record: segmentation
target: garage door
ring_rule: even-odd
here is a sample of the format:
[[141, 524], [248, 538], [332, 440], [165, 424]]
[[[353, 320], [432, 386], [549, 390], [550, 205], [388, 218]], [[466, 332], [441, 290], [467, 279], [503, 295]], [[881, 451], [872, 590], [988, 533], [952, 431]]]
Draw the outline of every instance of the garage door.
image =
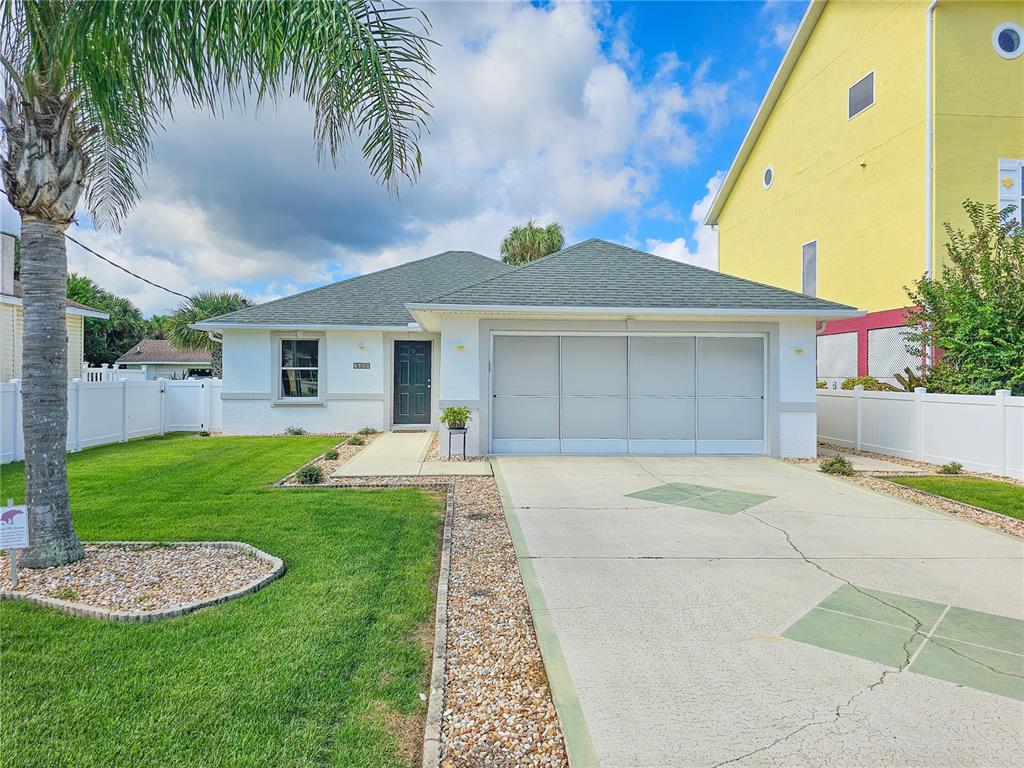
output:
[[492, 364], [492, 451], [496, 453], [598, 453], [621, 454], [764, 453], [764, 338], [760, 336], [603, 336], [581, 335], [547, 336], [495, 335]]

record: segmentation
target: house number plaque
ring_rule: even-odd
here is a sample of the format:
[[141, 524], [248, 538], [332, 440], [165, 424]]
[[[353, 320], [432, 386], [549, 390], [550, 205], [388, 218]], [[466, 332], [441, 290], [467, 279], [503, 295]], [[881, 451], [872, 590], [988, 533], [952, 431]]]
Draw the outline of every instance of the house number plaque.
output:
[[353, 369], [370, 369], [371, 365], [369, 362], [353, 362]]

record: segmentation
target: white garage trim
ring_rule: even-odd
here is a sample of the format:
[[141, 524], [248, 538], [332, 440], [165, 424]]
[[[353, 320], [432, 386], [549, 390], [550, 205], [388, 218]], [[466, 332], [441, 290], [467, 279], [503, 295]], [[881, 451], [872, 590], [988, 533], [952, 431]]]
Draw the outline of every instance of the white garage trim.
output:
[[[488, 446], [491, 453], [580, 454], [767, 454], [769, 445], [768, 424], [769, 362], [768, 333], [755, 332], [701, 331], [605, 331], [493, 330], [489, 332], [488, 396]], [[700, 358], [704, 349], [698, 340], [703, 339], [760, 339], [760, 393], [715, 396], [701, 391]], [[655, 381], [677, 381], [680, 386], [673, 390], [655, 387], [640, 394], [635, 392], [633, 338], [692, 339], [692, 393], [681, 392], [687, 385], [686, 378], [655, 377]], [[496, 342], [499, 337], [557, 338], [557, 342], [546, 353], [552, 359], [539, 362], [545, 375], [529, 385], [536, 389], [522, 394], [498, 392]], [[621, 354], [616, 350], [614, 360], [621, 358], [625, 368], [615, 365], [617, 374], [604, 390], [586, 385], [595, 377], [569, 382], [570, 393], [566, 392], [566, 356], [574, 353], [566, 349], [564, 339], [625, 339]], [[734, 438], [700, 439], [701, 404], [705, 404], [711, 417], [716, 400], [728, 400], [731, 408], [748, 401], [760, 408], [760, 439], [748, 439], [739, 434]], [[676, 415], [684, 422], [692, 422], [692, 426], [679, 432], [692, 432], [693, 440], [650, 436], [658, 429], [638, 430], [649, 434], [635, 434], [643, 416], [637, 412], [637, 406], [678, 401], [689, 406], [692, 399], [692, 418], [683, 410]], [[502, 437], [506, 421], [517, 423], [516, 436]], [[536, 408], [518, 408], [518, 402], [530, 400]], [[604, 426], [591, 430], [590, 425], [603, 418]], [[661, 358], [669, 367], [675, 358], [669, 356]], [[521, 433], [533, 430], [536, 434], [527, 438]], [[573, 434], [566, 436], [567, 421]], [[503, 414], [509, 404], [514, 407]]]

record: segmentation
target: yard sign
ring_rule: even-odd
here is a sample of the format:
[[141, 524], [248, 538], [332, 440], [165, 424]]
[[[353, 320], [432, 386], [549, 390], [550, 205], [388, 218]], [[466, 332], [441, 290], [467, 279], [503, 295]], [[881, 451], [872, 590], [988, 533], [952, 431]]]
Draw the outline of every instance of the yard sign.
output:
[[0, 514], [0, 551], [7, 550], [10, 554], [12, 586], [17, 587], [17, 576], [15, 550], [29, 547], [28, 524], [28, 510], [26, 505], [14, 506], [13, 499], [9, 499], [7, 505]]

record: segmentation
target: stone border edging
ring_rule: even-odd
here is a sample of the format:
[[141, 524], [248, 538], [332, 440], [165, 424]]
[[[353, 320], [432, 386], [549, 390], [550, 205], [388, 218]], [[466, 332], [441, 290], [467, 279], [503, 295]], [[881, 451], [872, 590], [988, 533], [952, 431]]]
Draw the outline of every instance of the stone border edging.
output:
[[437, 594], [435, 608], [434, 638], [430, 684], [425, 723], [422, 762], [423, 768], [439, 768], [442, 756], [441, 737], [447, 667], [448, 599], [452, 543], [452, 532], [455, 503], [455, 481], [447, 485], [446, 507], [439, 567]]
[[259, 560], [273, 564], [274, 568], [269, 574], [233, 591], [208, 599], [173, 606], [164, 609], [140, 612], [116, 611], [29, 593], [5, 590], [0, 592], [0, 600], [18, 600], [53, 608], [64, 613], [80, 618], [88, 618], [127, 623], [142, 623], [177, 617], [256, 592], [272, 581], [283, 575], [286, 569], [282, 560], [244, 542], [228, 541], [203, 542], [199, 541], [174, 541], [162, 542], [140, 541], [105, 541], [88, 543], [95, 546], [108, 547], [131, 545], [189, 545], [246, 552]]

